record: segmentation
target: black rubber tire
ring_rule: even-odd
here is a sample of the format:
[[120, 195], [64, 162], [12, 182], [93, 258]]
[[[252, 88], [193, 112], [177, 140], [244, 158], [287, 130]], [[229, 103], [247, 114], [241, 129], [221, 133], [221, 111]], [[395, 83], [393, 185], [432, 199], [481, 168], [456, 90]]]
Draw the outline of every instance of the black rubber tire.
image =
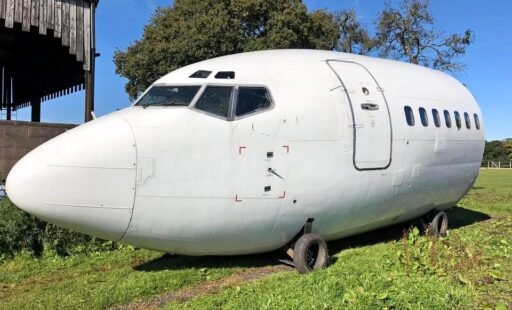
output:
[[439, 211], [434, 217], [428, 226], [428, 234], [431, 236], [436, 236], [445, 237], [447, 233], [448, 227], [448, 218], [447, 214], [443, 211]]
[[301, 236], [295, 244], [294, 248], [293, 259], [295, 267], [299, 273], [303, 274], [308, 273], [316, 269], [322, 269], [328, 266], [329, 260], [328, 248], [326, 243], [323, 238], [316, 234], [307, 233]]

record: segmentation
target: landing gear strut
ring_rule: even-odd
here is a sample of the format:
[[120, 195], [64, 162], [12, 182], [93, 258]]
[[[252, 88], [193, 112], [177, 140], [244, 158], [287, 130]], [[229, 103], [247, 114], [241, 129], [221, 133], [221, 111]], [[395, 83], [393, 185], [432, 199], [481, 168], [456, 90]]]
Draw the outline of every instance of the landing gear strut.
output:
[[427, 229], [427, 234], [431, 236], [445, 237], [447, 235], [448, 225], [448, 218], [447, 214], [443, 211], [441, 211], [436, 214], [428, 224]]
[[329, 263], [329, 257], [327, 244], [323, 238], [317, 234], [311, 233], [311, 229], [313, 220], [309, 218], [303, 229], [292, 241], [287, 253], [293, 260], [293, 262], [281, 260], [283, 261], [281, 262], [294, 266], [300, 274], [305, 274], [317, 269], [324, 269]]

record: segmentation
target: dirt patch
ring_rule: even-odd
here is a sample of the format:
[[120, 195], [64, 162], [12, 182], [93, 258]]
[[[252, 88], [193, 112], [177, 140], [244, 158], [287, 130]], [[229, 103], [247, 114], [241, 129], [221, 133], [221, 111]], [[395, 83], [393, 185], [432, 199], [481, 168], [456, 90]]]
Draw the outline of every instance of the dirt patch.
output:
[[201, 283], [190, 287], [186, 287], [176, 291], [154, 297], [151, 299], [146, 301], [116, 306], [110, 309], [115, 310], [141, 310], [158, 309], [171, 302], [184, 302], [196, 297], [206, 295], [219, 293], [223, 289], [239, 284], [243, 284], [258, 280], [275, 273], [293, 270], [291, 267], [283, 265], [276, 265], [274, 266], [270, 266], [253, 268], [237, 273], [225, 278], [217, 280]]

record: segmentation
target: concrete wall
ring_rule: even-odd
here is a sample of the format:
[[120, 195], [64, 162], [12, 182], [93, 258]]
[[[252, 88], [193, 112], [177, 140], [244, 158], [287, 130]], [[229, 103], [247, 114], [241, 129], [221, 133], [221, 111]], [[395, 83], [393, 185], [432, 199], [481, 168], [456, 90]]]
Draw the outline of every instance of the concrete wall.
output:
[[77, 125], [66, 124], [36, 123], [17, 121], [0, 121], [0, 184], [2, 184], [7, 177], [8, 173], [15, 163], [26, 154], [41, 144], [70, 129]]

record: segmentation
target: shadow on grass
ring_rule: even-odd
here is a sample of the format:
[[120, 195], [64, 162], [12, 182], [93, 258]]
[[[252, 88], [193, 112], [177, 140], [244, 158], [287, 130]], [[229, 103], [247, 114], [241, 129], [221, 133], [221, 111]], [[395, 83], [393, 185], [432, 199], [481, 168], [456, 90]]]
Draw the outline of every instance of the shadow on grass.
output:
[[[330, 242], [328, 243], [330, 254], [335, 254], [347, 248], [354, 248], [386, 242], [399, 240], [403, 237], [405, 232], [412, 226], [418, 227], [421, 231], [425, 231], [427, 222], [421, 218], [418, 218], [413, 220], [386, 227], [376, 230], [345, 238]], [[457, 206], [456, 206], [446, 211], [449, 221], [449, 229], [453, 230], [487, 220], [491, 218], [488, 214], [472, 210]]]
[[198, 257], [164, 254], [163, 256], [136, 266], [135, 265], [134, 270], [145, 272], [155, 272], [165, 270], [179, 270], [195, 268], [196, 269], [206, 268], [210, 269], [221, 268], [250, 268], [270, 266], [281, 264], [276, 260], [274, 258], [273, 253], [266, 253], [262, 254], [233, 256], [204, 256]]
[[[135, 270], [145, 272], [153, 272], [165, 270], [179, 270], [193, 268], [220, 268], [241, 267], [246, 268], [253, 267], [261, 267], [282, 264], [276, 259], [283, 258], [284, 251], [275, 251], [275, 252], [252, 255], [230, 256], [209, 256], [195, 257], [165, 254], [158, 258], [134, 267]], [[328, 243], [329, 253], [334, 255], [343, 250], [349, 248], [354, 248], [392, 241], [400, 240], [408, 229], [412, 226], [418, 226], [422, 232], [425, 224], [420, 218], [410, 221], [387, 227], [334, 241]], [[467, 226], [490, 219], [490, 216], [484, 213], [457, 206], [447, 211], [450, 229], [455, 229]], [[333, 262], [337, 259], [333, 256]]]
[[485, 188], [486, 187], [478, 186], [474, 186], [473, 185], [472, 190], [480, 190]]

